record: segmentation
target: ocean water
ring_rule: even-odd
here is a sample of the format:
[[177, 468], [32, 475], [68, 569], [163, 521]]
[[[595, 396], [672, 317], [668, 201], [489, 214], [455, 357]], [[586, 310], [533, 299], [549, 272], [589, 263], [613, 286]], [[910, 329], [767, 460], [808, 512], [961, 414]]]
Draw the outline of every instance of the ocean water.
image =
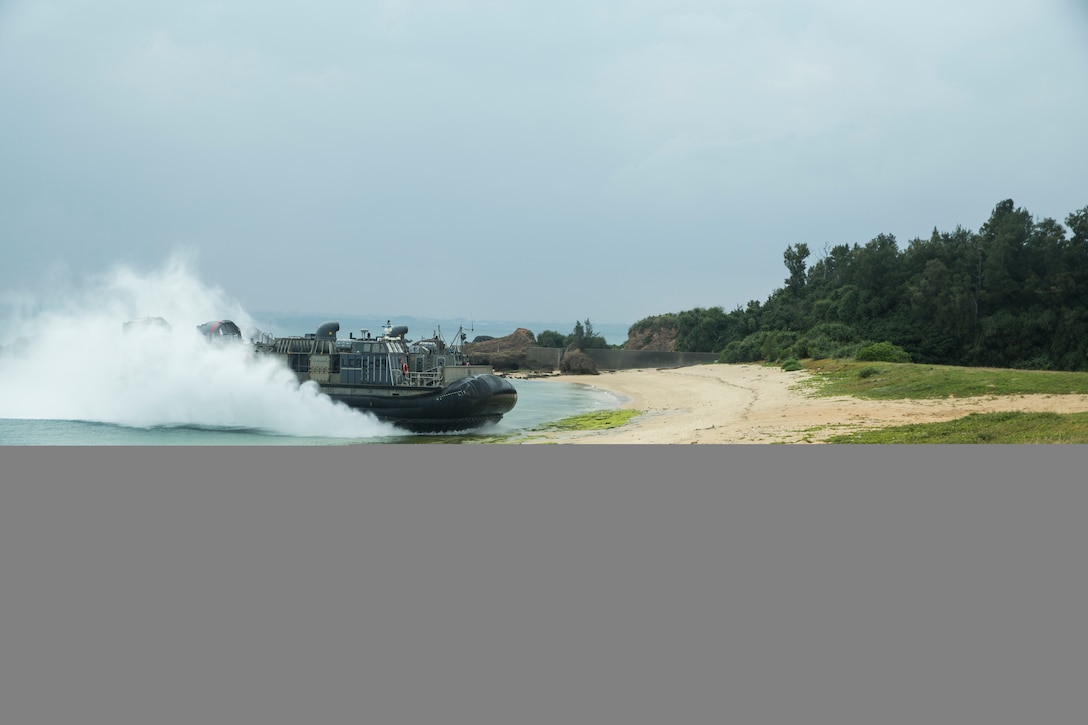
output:
[[617, 407], [619, 399], [610, 393], [582, 383], [516, 379], [511, 381], [518, 390], [518, 404], [500, 422], [461, 435], [407, 434], [362, 412], [348, 410], [336, 404], [326, 406], [316, 400], [316, 407], [333, 409], [336, 422], [344, 429], [332, 435], [328, 425], [318, 420], [312, 435], [304, 426], [286, 428], [273, 419], [262, 425], [255, 417], [250, 424], [225, 425], [221, 411], [211, 408], [204, 417], [194, 408], [189, 421], [155, 422], [148, 415], [143, 423], [135, 418], [127, 420], [63, 419], [43, 418], [0, 418], [0, 446], [335, 446], [382, 443], [463, 443], [498, 434], [515, 434], [545, 423], [573, 415]]

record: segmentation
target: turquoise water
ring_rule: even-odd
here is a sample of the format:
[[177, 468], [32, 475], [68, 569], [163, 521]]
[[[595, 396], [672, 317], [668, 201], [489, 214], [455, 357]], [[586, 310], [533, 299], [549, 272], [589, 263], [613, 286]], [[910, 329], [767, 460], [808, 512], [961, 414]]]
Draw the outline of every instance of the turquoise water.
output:
[[336, 410], [338, 422], [346, 432], [341, 435], [328, 435], [328, 425], [322, 420], [323, 434], [307, 435], [304, 426], [286, 434], [275, 422], [268, 429], [255, 425], [223, 425], [224, 413], [218, 406], [210, 406], [203, 417], [198, 407], [190, 409], [190, 420], [170, 424], [138, 422], [138, 415], [128, 422], [39, 418], [0, 418], [0, 445], [11, 446], [261, 446], [337, 446], [376, 443], [421, 443], [470, 441], [474, 438], [523, 431], [544, 423], [573, 415], [616, 407], [619, 400], [610, 393], [593, 388], [591, 384], [516, 379], [511, 381], [518, 390], [518, 404], [498, 424], [487, 426], [465, 436], [402, 435], [392, 427], [376, 422], [366, 413]]

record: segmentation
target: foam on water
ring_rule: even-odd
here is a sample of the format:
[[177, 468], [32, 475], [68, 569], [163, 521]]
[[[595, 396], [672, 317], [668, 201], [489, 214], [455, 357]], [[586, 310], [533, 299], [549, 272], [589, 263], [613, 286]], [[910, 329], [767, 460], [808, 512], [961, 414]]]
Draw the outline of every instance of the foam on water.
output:
[[[0, 326], [0, 418], [96, 421], [135, 427], [180, 426], [251, 429], [279, 435], [345, 438], [364, 438], [402, 435], [392, 425], [328, 399], [314, 383], [299, 384], [293, 372], [273, 359], [255, 357], [249, 345], [211, 342], [197, 331], [197, 326], [209, 320], [232, 319], [243, 331], [256, 326], [240, 304], [220, 290], [201, 284], [184, 258], [174, 257], [158, 270], [144, 274], [122, 266], [71, 289], [65, 288], [52, 299], [24, 301]], [[173, 327], [169, 330], [150, 327], [124, 333], [123, 322], [148, 317], [164, 317]]]

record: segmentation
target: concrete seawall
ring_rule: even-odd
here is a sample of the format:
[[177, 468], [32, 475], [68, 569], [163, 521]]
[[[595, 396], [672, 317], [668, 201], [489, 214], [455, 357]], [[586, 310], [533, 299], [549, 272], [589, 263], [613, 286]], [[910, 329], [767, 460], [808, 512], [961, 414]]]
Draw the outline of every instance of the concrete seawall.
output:
[[[583, 352], [591, 358], [599, 370], [619, 370], [649, 368], [681, 367], [715, 362], [719, 356], [715, 353], [636, 351], [609, 349], [590, 349]], [[564, 348], [540, 347], [529, 347], [526, 351], [526, 361], [531, 367], [545, 369], [558, 369], [564, 352]]]

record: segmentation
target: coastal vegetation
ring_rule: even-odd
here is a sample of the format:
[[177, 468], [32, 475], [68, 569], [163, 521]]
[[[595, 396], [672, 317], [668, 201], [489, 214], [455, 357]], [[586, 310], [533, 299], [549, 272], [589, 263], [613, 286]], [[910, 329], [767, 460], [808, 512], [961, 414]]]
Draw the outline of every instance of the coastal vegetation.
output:
[[622, 426], [642, 413], [641, 411], [630, 409], [608, 409], [569, 417], [534, 427], [531, 431], [566, 431], [589, 430], [603, 430]]
[[848, 358], [901, 350], [900, 360], [926, 364], [1066, 371], [1088, 371], [1088, 206], [1066, 216], [1065, 226], [1050, 218], [1038, 220], [1010, 199], [997, 203], [989, 219], [975, 232], [960, 227], [911, 240], [902, 248], [893, 235], [880, 234], [865, 244], [828, 244], [819, 259], [810, 265], [811, 250], [805, 242], [789, 245], [783, 256], [788, 275], [782, 287], [773, 291], [764, 302], [753, 300], [728, 312], [721, 307], [672, 312], [640, 320], [629, 328], [628, 349], [641, 349], [650, 338], [670, 339], [672, 352], [717, 352], [721, 362], [771, 362], [789, 359]]
[[500, 440], [496, 439], [487, 442], [501, 443], [521, 442], [538, 437], [540, 433], [582, 431], [596, 431], [616, 428], [626, 424], [636, 417], [642, 414], [642, 411], [624, 408], [619, 408], [591, 412], [573, 416], [541, 424], [529, 429], [523, 435], [513, 435]]
[[610, 347], [604, 337], [596, 333], [590, 320], [588, 318], [583, 322], [578, 320], [569, 334], [565, 335], [553, 330], [544, 330], [536, 336], [537, 345], [544, 347], [554, 347], [572, 350], [577, 349], [602, 349]]

